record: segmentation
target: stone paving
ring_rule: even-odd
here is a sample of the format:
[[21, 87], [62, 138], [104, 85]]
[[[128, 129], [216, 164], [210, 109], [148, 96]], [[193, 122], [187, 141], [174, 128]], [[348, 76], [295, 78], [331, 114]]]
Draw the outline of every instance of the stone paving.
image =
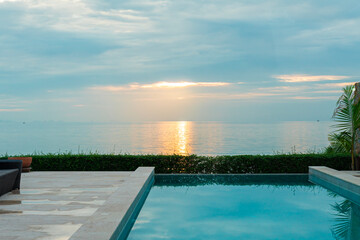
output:
[[349, 174], [355, 177], [360, 177], [360, 171], [342, 171]]
[[108, 240], [117, 227], [146, 182], [153, 173], [153, 168], [139, 168], [134, 172], [34, 172], [22, 174], [20, 194], [9, 193], [0, 197], [0, 239], [13, 240], [58, 240], [91, 239]]

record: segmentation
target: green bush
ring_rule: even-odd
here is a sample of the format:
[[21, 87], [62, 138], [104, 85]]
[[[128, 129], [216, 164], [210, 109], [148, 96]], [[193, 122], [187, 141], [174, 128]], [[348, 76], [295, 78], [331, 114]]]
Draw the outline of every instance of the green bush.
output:
[[351, 170], [351, 156], [348, 154], [297, 154], [272, 155], [248, 155], [226, 156], [215, 156], [211, 157], [192, 155], [187, 156], [175, 155], [119, 155], [89, 154], [85, 155], [81, 154], [70, 154], [26, 155], [33, 157], [32, 169], [35, 171], [132, 171], [141, 166], [154, 166], [156, 173], [204, 173], [208, 174], [223, 173], [308, 173], [308, 166], [325, 166], [340, 170]]

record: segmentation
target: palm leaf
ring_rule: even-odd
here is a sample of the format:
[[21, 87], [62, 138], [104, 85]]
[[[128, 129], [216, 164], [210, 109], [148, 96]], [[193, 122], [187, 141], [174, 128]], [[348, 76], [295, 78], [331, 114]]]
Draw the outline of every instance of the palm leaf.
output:
[[349, 133], [347, 132], [341, 132], [339, 133], [330, 133], [328, 137], [329, 143], [330, 141], [330, 146], [332, 147], [335, 152], [350, 153], [351, 151], [351, 137]]
[[333, 118], [336, 123], [332, 126], [336, 130], [329, 134], [329, 138], [330, 144], [333, 149], [338, 152], [347, 152], [351, 153], [352, 157], [352, 167], [354, 168], [355, 151], [354, 150], [356, 135], [356, 130], [360, 128], [360, 103], [355, 103], [355, 85], [343, 87], [343, 94], [339, 98], [336, 104], [336, 107], [333, 114]]
[[331, 230], [333, 235], [335, 239], [339, 240], [342, 239], [346, 239], [349, 234], [350, 227], [351, 221], [351, 203], [349, 200], [345, 200], [339, 204], [337, 203], [336, 203], [331, 207], [338, 213], [334, 214], [336, 216], [335, 220], [337, 222], [333, 225]]

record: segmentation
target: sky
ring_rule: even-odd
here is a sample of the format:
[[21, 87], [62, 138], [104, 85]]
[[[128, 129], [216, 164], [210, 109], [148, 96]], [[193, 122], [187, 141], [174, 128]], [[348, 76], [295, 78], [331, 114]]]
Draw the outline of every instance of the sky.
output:
[[299, 1], [277, 0], [218, 0], [195, 1], [145, 0], [122, 1], [104, 0], [0, 0], [0, 121], [28, 121], [123, 122], [158, 121], [224, 121], [247, 122], [302, 121], [330, 120], [337, 100], [344, 86], [360, 80], [360, 2], [353, 0], [338, 1], [330, 0], [309, 0]]

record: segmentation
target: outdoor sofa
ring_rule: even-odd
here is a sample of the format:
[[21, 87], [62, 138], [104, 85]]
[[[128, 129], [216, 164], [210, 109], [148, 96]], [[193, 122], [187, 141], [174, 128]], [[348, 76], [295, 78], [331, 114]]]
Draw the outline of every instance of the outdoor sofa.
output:
[[22, 169], [22, 161], [20, 160], [0, 160], [0, 196], [8, 192], [10, 192], [14, 190], [20, 190], [21, 171]]

